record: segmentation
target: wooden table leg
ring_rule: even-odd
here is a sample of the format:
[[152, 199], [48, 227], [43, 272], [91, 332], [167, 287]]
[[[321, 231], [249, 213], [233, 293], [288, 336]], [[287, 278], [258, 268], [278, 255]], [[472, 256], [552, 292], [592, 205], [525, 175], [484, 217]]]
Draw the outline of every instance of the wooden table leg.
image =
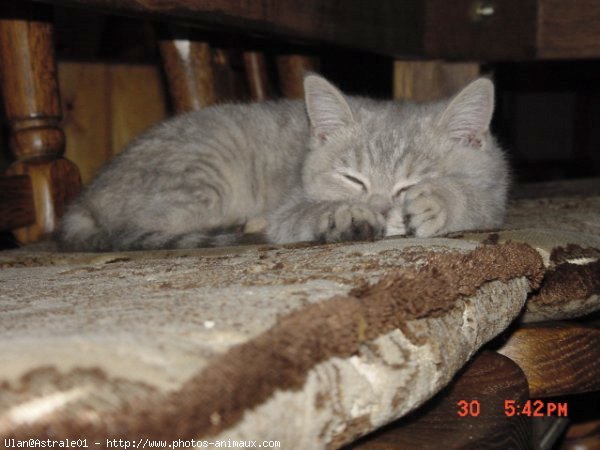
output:
[[18, 175], [19, 183], [25, 174], [30, 177], [35, 213], [35, 224], [13, 230], [18, 240], [23, 243], [32, 242], [52, 232], [67, 203], [78, 193], [80, 184], [79, 171], [73, 163], [61, 158], [64, 152], [65, 138], [60, 126], [61, 112], [53, 44], [53, 28], [50, 19], [52, 11], [40, 4], [14, 2], [0, 4], [0, 54], [1, 86], [6, 114], [10, 129], [10, 148], [16, 159], [7, 172], [9, 183], [12, 175]]

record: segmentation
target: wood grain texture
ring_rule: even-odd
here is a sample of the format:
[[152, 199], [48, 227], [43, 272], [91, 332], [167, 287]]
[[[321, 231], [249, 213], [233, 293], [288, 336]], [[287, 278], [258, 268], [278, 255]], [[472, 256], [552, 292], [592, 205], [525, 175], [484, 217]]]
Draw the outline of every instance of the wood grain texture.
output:
[[[59, 77], [64, 113], [63, 127], [66, 137], [66, 157], [77, 164], [81, 171], [81, 177], [84, 184], [89, 183], [95, 173], [113, 154], [113, 148], [111, 138], [111, 127], [112, 119], [110, 106], [112, 93], [109, 78], [109, 66], [102, 63], [89, 63], [61, 62], [59, 66]], [[143, 82], [142, 78], [137, 82]]]
[[35, 221], [35, 212], [33, 200], [33, 194], [31, 182], [29, 176], [24, 175], [18, 176], [0, 176], [0, 230], [4, 231], [33, 224]]
[[277, 65], [281, 92], [284, 97], [290, 99], [299, 99], [304, 97], [303, 81], [306, 71], [312, 71], [318, 72], [319, 66], [318, 60], [313, 57], [302, 55], [282, 55], [277, 57]]
[[165, 118], [167, 114], [165, 94], [157, 67], [150, 65], [110, 64], [108, 70], [110, 89], [110, 128], [112, 155], [121, 152], [125, 146], [141, 132]]
[[519, 365], [527, 377], [532, 397], [544, 397], [589, 392], [600, 389], [600, 329], [572, 323], [563, 322], [544, 325], [528, 325], [517, 329], [499, 351]]
[[[504, 410], [504, 401], [509, 398], [522, 402], [528, 399], [527, 381], [519, 367], [507, 358], [492, 352], [483, 352], [472, 360], [463, 371], [457, 374], [456, 381], [414, 413], [367, 437], [358, 442], [347, 447], [347, 450], [373, 450], [428, 449], [438, 448], [453, 449], [504, 449], [511, 448], [522, 449], [531, 448], [531, 421], [525, 416], [506, 417]], [[457, 414], [460, 408], [458, 404], [462, 400], [469, 402], [476, 400], [480, 403], [480, 414], [474, 417], [470, 416], [461, 417]]]
[[47, 162], [39, 162], [15, 163], [7, 171], [7, 175], [26, 175], [30, 179], [33, 196], [33, 203], [35, 214], [35, 225], [14, 229], [13, 232], [20, 243], [30, 243], [48, 235], [56, 228], [57, 220], [64, 212], [66, 205], [79, 193], [80, 183], [79, 170], [75, 164], [65, 159], [60, 158]]
[[62, 96], [64, 115], [63, 125], [67, 139], [66, 156], [80, 167], [83, 184], [89, 183], [99, 168], [118, 152], [140, 132], [166, 117], [165, 95], [161, 78], [156, 65], [77, 62], [60, 62], [59, 67], [59, 77]]
[[600, 3], [596, 0], [571, 0], [567, 2], [559, 0], [538, 0], [539, 4], [538, 30], [537, 43], [539, 57], [544, 58], [598, 58], [600, 54]]
[[428, 101], [444, 98], [452, 95], [478, 76], [480, 71], [479, 63], [447, 63], [440, 61], [409, 61], [395, 60], [394, 65], [393, 91], [394, 98], [399, 100]]

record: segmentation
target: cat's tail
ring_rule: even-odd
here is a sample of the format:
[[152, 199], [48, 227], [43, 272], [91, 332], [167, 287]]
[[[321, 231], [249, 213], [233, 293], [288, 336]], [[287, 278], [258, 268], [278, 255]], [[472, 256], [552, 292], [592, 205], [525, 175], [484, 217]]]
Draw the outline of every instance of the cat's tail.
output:
[[63, 219], [55, 237], [61, 251], [86, 252], [144, 250], [175, 249], [217, 247], [239, 245], [268, 243], [263, 233], [245, 234], [240, 230], [215, 230], [207, 232], [196, 232], [177, 234], [167, 234], [163, 232], [138, 230], [127, 227], [108, 230], [98, 225], [90, 211], [77, 205], [73, 205]]

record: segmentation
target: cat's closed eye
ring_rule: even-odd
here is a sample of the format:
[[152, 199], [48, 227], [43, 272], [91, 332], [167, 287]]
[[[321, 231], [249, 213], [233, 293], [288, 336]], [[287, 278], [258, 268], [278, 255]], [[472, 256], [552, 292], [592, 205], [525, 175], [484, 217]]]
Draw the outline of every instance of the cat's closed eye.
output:
[[416, 184], [417, 183], [416, 181], [408, 180], [401, 180], [395, 184], [392, 190], [392, 197], [394, 198], [398, 198], [410, 188]]
[[398, 198], [399, 196], [405, 192], [407, 191], [410, 186], [407, 186], [403, 187], [394, 191], [393, 196], [394, 198]]
[[349, 184], [355, 188], [358, 188], [364, 192], [369, 192], [369, 182], [364, 177], [357, 173], [342, 172], [338, 174]]

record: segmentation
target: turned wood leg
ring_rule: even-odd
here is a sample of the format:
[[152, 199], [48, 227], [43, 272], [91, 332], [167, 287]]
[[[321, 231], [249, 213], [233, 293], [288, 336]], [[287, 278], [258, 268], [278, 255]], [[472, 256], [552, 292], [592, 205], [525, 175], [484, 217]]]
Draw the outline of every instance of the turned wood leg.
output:
[[427, 101], [435, 100], [451, 96], [479, 75], [480, 71], [479, 63], [448, 63], [440, 61], [404, 61], [396, 60], [394, 64], [394, 98], [398, 100]]
[[319, 64], [317, 58], [300, 55], [282, 55], [277, 58], [277, 64], [279, 76], [281, 91], [284, 97], [291, 99], [299, 99], [304, 97], [303, 82], [304, 76], [307, 71], [318, 71]]
[[[23, 192], [24, 175], [29, 177], [35, 213], [35, 223], [13, 230], [18, 240], [23, 243], [32, 242], [53, 231], [66, 205], [78, 193], [80, 184], [79, 171], [73, 163], [61, 158], [64, 152], [65, 138], [60, 126], [61, 110], [53, 45], [53, 31], [49, 9], [43, 5], [17, 2], [0, 4], [0, 63], [1, 87], [6, 115], [10, 129], [9, 146], [16, 160], [8, 170], [2, 185], [14, 183], [18, 186], [16, 192]], [[14, 223], [21, 224], [25, 215], [21, 214]], [[6, 224], [11, 224], [10, 219], [5, 219]]]

